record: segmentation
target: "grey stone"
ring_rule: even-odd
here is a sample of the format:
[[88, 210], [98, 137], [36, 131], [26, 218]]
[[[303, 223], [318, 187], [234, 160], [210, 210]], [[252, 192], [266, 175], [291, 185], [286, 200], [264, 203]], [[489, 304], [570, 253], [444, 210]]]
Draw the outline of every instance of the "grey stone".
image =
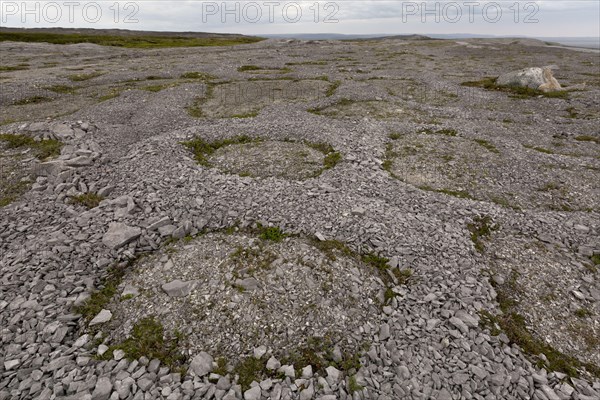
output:
[[379, 338], [380, 341], [384, 341], [388, 339], [390, 336], [390, 326], [387, 324], [385, 323], [380, 325]]
[[549, 400], [561, 400], [559, 396], [557, 395], [553, 389], [546, 385], [542, 385], [540, 388], [544, 394], [548, 399]]
[[293, 366], [291, 365], [282, 365], [277, 371], [291, 378], [295, 378], [295, 370]]
[[92, 400], [108, 400], [111, 394], [113, 386], [109, 378], [107, 377], [102, 377], [98, 379], [98, 380], [95, 386], [94, 390], [92, 394]]
[[14, 360], [5, 361], [4, 363], [4, 367], [7, 371], [12, 369], [20, 365], [20, 360], [18, 359], [16, 359]]
[[79, 156], [74, 158], [73, 158], [66, 161], [65, 163], [67, 166], [76, 167], [82, 167], [89, 166], [93, 164], [93, 159], [88, 156]]
[[103, 244], [112, 249], [117, 249], [135, 240], [141, 236], [141, 228], [131, 227], [126, 225], [122, 223], [111, 223], [108, 230], [104, 235], [102, 240]]
[[366, 211], [363, 207], [356, 207], [352, 209], [352, 214], [355, 215], [360, 216], [364, 216]]
[[269, 370], [277, 370], [279, 367], [280, 369], [281, 364], [276, 358], [272, 357], [267, 361], [266, 368]]
[[258, 289], [259, 287], [259, 283], [257, 279], [253, 277], [247, 277], [249, 278], [241, 279], [236, 279], [235, 284], [247, 291], [253, 291]]
[[341, 378], [341, 372], [336, 368], [332, 366], [330, 366], [325, 369], [327, 375], [326, 379], [329, 385], [331, 385], [335, 384], [339, 382]]
[[260, 346], [255, 348], [254, 347], [253, 354], [256, 359], [260, 359], [261, 358], [265, 355], [267, 351], [267, 347], [263, 345]]
[[193, 289], [195, 285], [195, 281], [189, 281], [185, 282], [178, 280], [173, 281], [162, 285], [162, 290], [170, 297], [184, 297], [189, 295]]
[[471, 372], [478, 377], [478, 378], [483, 380], [484, 379], [488, 376], [488, 372], [484, 369], [480, 367], [475, 365], [471, 365]]
[[105, 323], [111, 320], [112, 316], [112, 315], [111, 311], [104, 309], [103, 309], [90, 321], [89, 326], [92, 326]]
[[261, 398], [261, 390], [260, 386], [256, 386], [251, 388], [244, 392], [244, 399], [247, 400], [260, 400]]
[[190, 368], [194, 373], [197, 377], [202, 377], [210, 373], [213, 369], [213, 358], [207, 352], [202, 352], [195, 356], [190, 365]]
[[139, 290], [135, 287], [129, 284], [125, 286], [121, 295], [123, 297], [137, 297], [139, 294]]
[[302, 372], [301, 377], [304, 379], [308, 379], [312, 378], [313, 374], [312, 367], [310, 364], [302, 369]]
[[437, 400], [452, 400], [452, 395], [446, 388], [442, 388], [438, 393], [436, 399]]
[[226, 376], [221, 376], [218, 380], [216, 386], [218, 390], [229, 390], [230, 386], [231, 388], [231, 383], [229, 378]]
[[154, 382], [151, 380], [147, 378], [142, 378], [137, 381], [138, 388], [139, 387], [142, 391], [146, 392], [152, 386]]

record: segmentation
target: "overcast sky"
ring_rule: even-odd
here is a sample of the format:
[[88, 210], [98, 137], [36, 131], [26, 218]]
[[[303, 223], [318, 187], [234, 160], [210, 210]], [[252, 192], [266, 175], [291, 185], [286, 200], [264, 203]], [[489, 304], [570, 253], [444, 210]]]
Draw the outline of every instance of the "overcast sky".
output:
[[193, 0], [165, 1], [116, 1], [112, 0], [82, 1], [17, 1], [1, 0], [0, 5], [2, 27], [64, 27], [115, 28], [141, 30], [226, 32], [249, 34], [330, 33], [361, 34], [464, 33], [497, 35], [556, 36], [600, 36], [600, 0], [490, 1], [391, 1], [387, 0], [337, 1], [197, 1]]

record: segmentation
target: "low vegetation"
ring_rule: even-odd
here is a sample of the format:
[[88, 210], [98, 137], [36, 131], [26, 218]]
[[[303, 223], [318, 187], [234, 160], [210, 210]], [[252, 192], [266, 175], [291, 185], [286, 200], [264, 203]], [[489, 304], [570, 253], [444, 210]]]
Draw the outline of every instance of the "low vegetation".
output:
[[0, 190], [0, 207], [4, 207], [10, 204], [19, 198], [22, 194], [28, 190], [29, 184], [28, 182], [17, 180], [19, 181], [5, 181], [0, 175], [0, 183], [2, 183], [2, 187]]
[[254, 381], [260, 382], [268, 374], [268, 370], [266, 368], [266, 362], [251, 356], [244, 359], [237, 364], [232, 373], [239, 376], [238, 384], [242, 386], [243, 391], [250, 389], [250, 384]]
[[176, 332], [171, 336], [167, 337], [163, 326], [152, 317], [143, 318], [133, 326], [131, 336], [124, 341], [116, 345], [110, 346], [108, 351], [101, 357], [108, 360], [113, 358], [114, 351], [119, 350], [123, 350], [128, 360], [136, 360], [143, 356], [152, 359], [158, 359], [163, 364], [173, 369], [182, 367], [186, 361], [186, 357], [179, 349], [181, 343], [184, 337], [181, 333]]
[[551, 150], [544, 148], [536, 146], [524, 144], [523, 146], [526, 148], [534, 150], [542, 153], [549, 154], [555, 154], [555, 152]]
[[74, 306], [74, 311], [82, 315], [85, 320], [89, 322], [110, 303], [111, 299], [116, 295], [117, 289], [123, 278], [125, 273], [125, 268], [113, 267], [108, 272], [107, 276], [103, 280], [101, 287], [101, 289], [92, 293], [89, 299], [79, 306]]
[[477, 251], [482, 252], [486, 249], [485, 248], [483, 240], [491, 235], [493, 231], [498, 229], [497, 225], [494, 224], [490, 216], [477, 216], [473, 218], [473, 222], [466, 225], [469, 231], [471, 239]]
[[260, 139], [254, 138], [247, 136], [238, 136], [229, 139], [225, 139], [211, 142], [208, 142], [201, 138], [197, 138], [190, 141], [183, 142], [182, 144], [192, 151], [198, 164], [208, 167], [212, 166], [208, 160], [208, 157], [214, 153], [218, 149], [225, 146], [250, 143], [260, 141]]
[[0, 134], [0, 142], [4, 142], [8, 148], [29, 148], [38, 159], [44, 160], [50, 157], [58, 156], [62, 147], [62, 142], [53, 139], [37, 141], [30, 137], [25, 135], [11, 134]]
[[364, 263], [378, 270], [381, 279], [386, 287], [384, 293], [384, 304], [385, 304], [392, 300], [396, 295], [393, 289], [394, 286], [399, 285], [407, 285], [414, 272], [410, 269], [391, 268], [389, 264], [388, 264], [390, 260], [384, 257], [379, 256], [373, 253], [362, 255], [361, 259]]
[[580, 136], [576, 136], [575, 139], [576, 141], [585, 142], [593, 142], [599, 144], [600, 144], [600, 137], [597, 137], [589, 135], [578, 135]]
[[12, 66], [0, 65], [0, 72], [9, 72], [28, 69], [29, 65], [27, 64], [18, 64], [20, 65]]
[[276, 242], [281, 242], [287, 235], [278, 227], [264, 227], [259, 224], [258, 229], [260, 233], [260, 239]]
[[65, 94], [75, 94], [76, 92], [76, 88], [71, 86], [63, 85], [53, 85], [55, 86], [45, 87], [45, 89], [56, 93]]
[[77, 33], [69, 34], [60, 34], [41, 32], [0, 32], [0, 42], [5, 41], [28, 42], [43, 42], [57, 44], [92, 43], [98, 45], [131, 48], [151, 48], [184, 47], [227, 46], [255, 43], [265, 39], [262, 38], [247, 36], [223, 35], [212, 35], [205, 37], [198, 37], [179, 35], [114, 35], [92, 34], [81, 34]]
[[215, 79], [216, 79], [216, 77], [210, 74], [202, 72], [189, 72], [182, 74], [180, 77], [183, 79], [191, 79], [205, 81], [209, 81]]
[[23, 105], [36, 104], [48, 102], [52, 101], [52, 99], [47, 97], [41, 96], [33, 96], [31, 97], [26, 98], [19, 100], [18, 100], [12, 103], [12, 105]]
[[[483, 311], [481, 315], [482, 325], [490, 330], [491, 334], [495, 336], [504, 332], [511, 342], [516, 344], [533, 359], [539, 369], [543, 367], [551, 371], [556, 371], [564, 373], [572, 377], [579, 377], [581, 368], [597, 378], [600, 377], [600, 368], [594, 364], [582, 362], [575, 358], [562, 353], [541, 339], [537, 338], [529, 329], [525, 317], [518, 312], [518, 298], [520, 291], [517, 280], [519, 275], [514, 269], [509, 278], [503, 285], [494, 284], [497, 294], [497, 298], [502, 314], [496, 315]], [[578, 310], [576, 313], [587, 314]]]
[[474, 139], [474, 141], [491, 152], [496, 153], [500, 153], [496, 146], [489, 142], [489, 141], [482, 139]]
[[93, 208], [97, 207], [104, 198], [94, 193], [86, 193], [76, 196], [71, 196], [71, 202], [75, 204], [81, 205], [89, 209], [93, 209]]
[[423, 133], [430, 134], [438, 134], [453, 137], [457, 136], [457, 131], [454, 129], [445, 128], [447, 129], [431, 130], [433, 129], [425, 129], [424, 128]]
[[337, 81], [332, 82], [328, 88], [327, 87], [326, 94], [325, 92], [326, 97], [331, 97], [335, 94], [337, 90], [341, 85], [341, 81], [337, 80]]

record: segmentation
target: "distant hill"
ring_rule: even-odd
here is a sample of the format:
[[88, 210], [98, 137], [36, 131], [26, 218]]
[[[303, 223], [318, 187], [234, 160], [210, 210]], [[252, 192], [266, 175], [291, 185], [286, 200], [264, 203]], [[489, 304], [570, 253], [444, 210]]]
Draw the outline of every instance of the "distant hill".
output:
[[0, 28], [0, 41], [31, 42], [42, 42], [56, 44], [66, 44], [89, 43], [107, 46], [133, 48], [189, 47], [224, 46], [254, 43], [263, 40], [263, 38], [233, 34], [198, 32], [162, 32], [136, 31], [117, 29], [84, 29], [62, 28], [36, 28], [32, 29], [14, 28]]
[[284, 34], [267, 34], [261, 36], [271, 38], [283, 38], [307, 40], [346, 40], [369, 39], [386, 39], [395, 38], [407, 40], [432, 39], [459, 39], [482, 38], [504, 38], [508, 37], [515, 38], [528, 38], [537, 39], [548, 42], [554, 42], [562, 45], [569, 46], [592, 48], [600, 49], [600, 38], [596, 37], [540, 37], [514, 36], [501, 36], [481, 34], [456, 33], [454, 34], [436, 34], [414, 35], [398, 35], [382, 33], [380, 34], [347, 34], [325, 33], [312, 34], [296, 33], [288, 33]]

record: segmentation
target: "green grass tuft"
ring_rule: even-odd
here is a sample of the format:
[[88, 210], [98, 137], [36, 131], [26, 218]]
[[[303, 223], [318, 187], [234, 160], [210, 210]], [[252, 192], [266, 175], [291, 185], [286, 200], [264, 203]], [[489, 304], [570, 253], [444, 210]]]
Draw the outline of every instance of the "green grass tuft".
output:
[[278, 227], [264, 227], [259, 224], [258, 229], [260, 232], [260, 239], [276, 242], [281, 242], [287, 235]]
[[185, 355], [179, 350], [180, 343], [183, 339], [183, 335], [177, 331], [170, 339], [165, 339], [164, 327], [152, 317], [148, 317], [141, 320], [134, 325], [131, 336], [127, 339], [118, 345], [110, 346], [108, 351], [103, 356], [104, 359], [111, 359], [115, 350], [123, 350], [129, 360], [136, 360], [143, 356], [149, 359], [158, 359], [163, 364], [173, 369], [184, 365], [186, 359]]
[[348, 381], [348, 389], [350, 394], [352, 394], [355, 392], [361, 392], [364, 388], [360, 385], [358, 384], [355, 376], [351, 376]]
[[266, 368], [266, 363], [262, 361], [251, 356], [246, 358], [242, 361], [237, 364], [233, 370], [233, 374], [239, 376], [238, 382], [242, 387], [242, 391], [246, 391], [250, 388], [250, 384], [254, 381], [261, 382], [263, 377], [267, 375], [268, 371]]
[[116, 295], [117, 289], [123, 278], [125, 272], [123, 268], [115, 268], [110, 269], [107, 276], [103, 280], [102, 289], [99, 290], [91, 294], [90, 298], [82, 305], [74, 307], [74, 311], [82, 315], [85, 320], [89, 322], [110, 303], [111, 299]]

